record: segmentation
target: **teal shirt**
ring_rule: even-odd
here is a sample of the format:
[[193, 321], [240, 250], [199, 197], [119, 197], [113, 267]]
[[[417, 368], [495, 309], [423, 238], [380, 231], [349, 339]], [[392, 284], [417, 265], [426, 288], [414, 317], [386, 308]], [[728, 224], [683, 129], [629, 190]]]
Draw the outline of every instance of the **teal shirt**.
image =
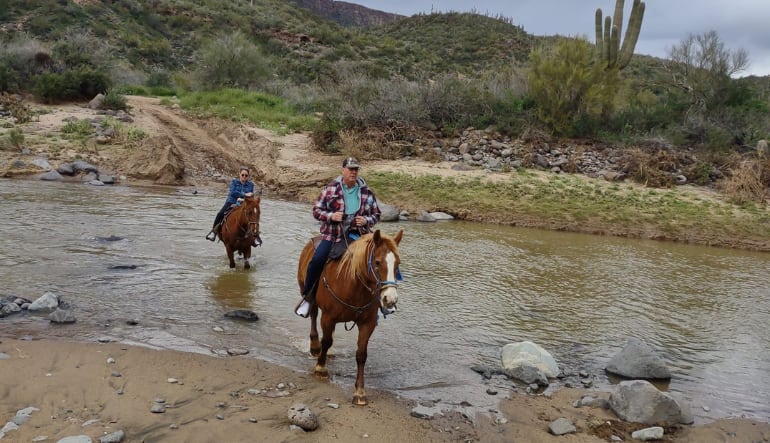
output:
[[351, 188], [349, 188], [343, 184], [342, 186], [344, 201], [344, 214], [349, 215], [355, 214], [359, 210], [361, 201], [360, 203], [359, 191], [360, 187], [358, 183]]

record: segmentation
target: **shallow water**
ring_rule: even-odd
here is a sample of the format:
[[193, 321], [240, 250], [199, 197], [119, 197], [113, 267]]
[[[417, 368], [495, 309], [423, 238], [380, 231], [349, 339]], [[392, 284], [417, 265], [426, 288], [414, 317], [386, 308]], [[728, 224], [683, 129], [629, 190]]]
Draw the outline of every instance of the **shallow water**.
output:
[[[599, 390], [612, 386], [602, 368], [631, 335], [643, 339], [663, 353], [675, 376], [661, 387], [690, 399], [697, 422], [737, 416], [770, 421], [770, 335], [766, 328], [770, 306], [770, 254], [649, 241], [623, 239], [457, 222], [432, 223], [403, 222], [379, 225], [387, 234], [406, 231], [401, 246], [403, 275], [398, 313], [381, 320], [371, 340], [367, 370], [367, 386], [390, 390], [405, 397], [458, 406], [464, 400], [480, 411], [495, 408], [499, 397], [486, 394], [488, 382], [504, 394], [511, 383], [502, 380], [484, 381], [470, 366], [497, 366], [502, 345], [530, 339], [553, 353], [563, 371], [587, 370]], [[50, 290], [69, 302], [79, 321], [75, 325], [51, 326], [44, 316], [19, 314], [0, 319], [0, 334], [91, 340], [105, 336], [128, 343], [222, 355], [228, 348], [247, 348], [251, 355], [298, 370], [311, 371], [315, 361], [307, 354], [309, 323], [290, 312], [298, 299], [296, 264], [301, 247], [318, 228], [308, 205], [263, 199], [261, 228], [264, 244], [251, 259], [252, 270], [229, 269], [223, 246], [203, 239], [224, 197], [166, 188], [92, 187], [84, 185], [1, 179], [0, 184], [0, 266], [3, 275], [0, 296], [14, 294], [33, 300]], [[355, 375], [355, 333], [338, 326], [329, 368], [335, 381], [351, 386]], [[223, 313], [235, 309], [252, 309], [261, 317], [257, 323], [246, 323], [225, 319]], [[126, 325], [129, 319], [139, 319], [139, 326]]]

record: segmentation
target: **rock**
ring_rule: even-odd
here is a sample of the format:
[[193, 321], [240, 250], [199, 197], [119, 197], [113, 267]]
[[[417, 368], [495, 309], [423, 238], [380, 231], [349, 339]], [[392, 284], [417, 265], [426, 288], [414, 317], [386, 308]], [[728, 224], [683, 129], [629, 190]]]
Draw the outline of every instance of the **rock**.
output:
[[624, 348], [609, 361], [605, 368], [608, 372], [632, 379], [671, 379], [671, 373], [662, 357], [652, 348], [644, 342], [637, 338], [631, 337], [628, 340]]
[[59, 300], [57, 296], [51, 292], [47, 292], [30, 304], [28, 308], [29, 312], [30, 311], [53, 310], [59, 306]]
[[70, 324], [76, 322], [76, 317], [68, 310], [62, 309], [58, 309], [50, 314], [49, 314], [48, 318], [52, 323], [61, 324]]
[[610, 395], [609, 402], [611, 410], [623, 420], [651, 425], [658, 425], [665, 426], [678, 424], [687, 419], [683, 416], [681, 407], [673, 397], [660, 391], [648, 381], [642, 380], [634, 380], [620, 382]]
[[399, 221], [399, 217], [400, 213], [397, 207], [393, 205], [384, 204], [380, 204], [379, 207], [381, 212], [380, 219], [381, 222], [388, 222]]
[[577, 432], [576, 428], [571, 421], [565, 418], [559, 418], [549, 424], [548, 429], [551, 434], [559, 436]]
[[522, 342], [508, 344], [503, 347], [501, 353], [502, 367], [508, 370], [521, 367], [523, 365], [527, 364], [535, 367], [542, 371], [546, 377], [556, 377], [560, 371], [555, 359], [545, 349], [534, 343], [527, 340]]
[[225, 317], [253, 322], [259, 320], [258, 316], [255, 312], [248, 310], [242, 309], [233, 310], [228, 312], [224, 314]]
[[318, 421], [316, 415], [305, 404], [297, 403], [290, 407], [287, 414], [291, 424], [299, 427], [306, 431], [312, 431], [318, 428]]
[[40, 176], [40, 180], [45, 181], [60, 181], [64, 178], [63, 177], [59, 172], [55, 171], [50, 171], [43, 174]]
[[124, 431], [118, 429], [118, 431], [105, 435], [99, 438], [99, 443], [118, 443], [122, 442], [125, 437]]
[[652, 427], [634, 431], [632, 434], [632, 438], [638, 440], [646, 441], [655, 440], [659, 440], [663, 438], [664, 433], [664, 429], [661, 427]]

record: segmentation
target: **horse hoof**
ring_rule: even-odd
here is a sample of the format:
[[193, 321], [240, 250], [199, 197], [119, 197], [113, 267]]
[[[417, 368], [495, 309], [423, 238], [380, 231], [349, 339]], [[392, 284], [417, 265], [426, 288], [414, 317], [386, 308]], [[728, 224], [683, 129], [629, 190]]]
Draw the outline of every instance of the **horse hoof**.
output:
[[315, 349], [311, 348], [310, 351], [311, 356], [316, 357], [320, 356], [321, 350], [320, 348]]
[[320, 378], [324, 379], [328, 379], [329, 377], [328, 369], [326, 368], [316, 368], [315, 371], [315, 375]]
[[355, 395], [353, 397], [353, 404], [359, 406], [366, 406], [368, 403], [365, 396], [361, 396]]

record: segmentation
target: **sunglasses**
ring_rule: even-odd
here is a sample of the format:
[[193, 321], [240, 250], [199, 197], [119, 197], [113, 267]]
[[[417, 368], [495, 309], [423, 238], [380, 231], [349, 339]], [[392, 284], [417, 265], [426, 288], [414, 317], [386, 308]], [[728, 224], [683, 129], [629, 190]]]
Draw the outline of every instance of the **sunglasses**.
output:
[[249, 177], [249, 174], [245, 174], [243, 173], [239, 175], [242, 177]]

